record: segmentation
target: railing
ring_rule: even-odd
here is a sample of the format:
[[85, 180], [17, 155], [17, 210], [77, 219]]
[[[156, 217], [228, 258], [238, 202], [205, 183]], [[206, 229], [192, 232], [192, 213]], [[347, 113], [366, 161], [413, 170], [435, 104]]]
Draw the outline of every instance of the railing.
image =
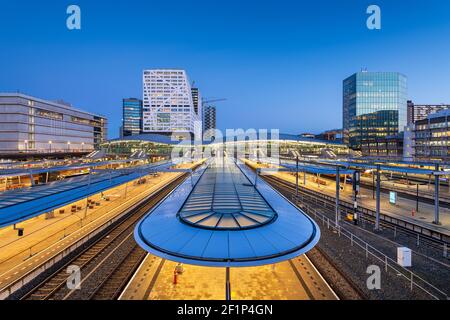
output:
[[[413, 223], [405, 220], [381, 213], [380, 214], [380, 221], [383, 222], [385, 227], [392, 228], [395, 232], [399, 229], [418, 237], [418, 242], [425, 241], [432, 241], [435, 246], [439, 247], [444, 257], [448, 258], [448, 249], [450, 242], [450, 236], [430, 228]], [[303, 187], [299, 187], [299, 194], [303, 194], [316, 203], [321, 200], [321, 205], [335, 208], [335, 197], [330, 196], [317, 192], [313, 192], [308, 190]], [[357, 213], [361, 216], [367, 216], [373, 219], [376, 217], [376, 211], [364, 207], [358, 206]], [[347, 212], [352, 213], [355, 211], [354, 204], [343, 200], [339, 200], [340, 208]], [[289, 188], [295, 188], [294, 184], [290, 182], [281, 180], [275, 177], [270, 177], [273, 179]]]
[[371, 257], [383, 264], [386, 272], [390, 269], [397, 273], [409, 285], [411, 292], [416, 288], [436, 300], [449, 300], [448, 294], [439, 289], [413, 272], [401, 266], [394, 260], [389, 257], [343, 227], [336, 224], [334, 220], [327, 217], [314, 208], [307, 205], [301, 204], [297, 201], [297, 204], [308, 214], [315, 217], [314, 218], [329, 229], [336, 231], [336, 235], [341, 238], [349, 240], [351, 246], [362, 250], [367, 258]]
[[[430, 242], [439, 250], [441, 250], [443, 257], [448, 258], [448, 243], [441, 239], [447, 239], [448, 236], [424, 227], [384, 214], [380, 214], [380, 221], [384, 222], [383, 227], [392, 229], [395, 235], [399, 231], [404, 231], [411, 235], [412, 234], [417, 238], [417, 246], [420, 246], [420, 243], [425, 241]], [[313, 195], [303, 189], [298, 191], [310, 201], [314, 201], [317, 205], [321, 199], [320, 205], [335, 210], [335, 198], [326, 195], [315, 193]], [[362, 207], [358, 207], [357, 212], [360, 217], [367, 219], [367, 216], [373, 219], [376, 217], [376, 212], [370, 209]], [[344, 201], [340, 201], [341, 216], [344, 216], [349, 213], [354, 214], [355, 210], [352, 204]]]

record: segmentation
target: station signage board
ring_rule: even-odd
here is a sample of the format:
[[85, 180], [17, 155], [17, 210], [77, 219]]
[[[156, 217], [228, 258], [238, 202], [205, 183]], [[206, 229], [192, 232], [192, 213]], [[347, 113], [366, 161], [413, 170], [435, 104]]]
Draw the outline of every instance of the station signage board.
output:
[[391, 191], [390, 193], [389, 200], [390, 204], [395, 205], [396, 205], [397, 201], [397, 192]]

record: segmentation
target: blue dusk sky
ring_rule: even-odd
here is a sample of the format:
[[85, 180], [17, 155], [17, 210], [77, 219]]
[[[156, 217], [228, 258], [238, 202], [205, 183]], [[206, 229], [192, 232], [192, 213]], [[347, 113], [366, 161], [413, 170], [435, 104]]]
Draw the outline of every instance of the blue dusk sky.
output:
[[[274, 128], [286, 133], [315, 132], [342, 126], [342, 80], [365, 67], [368, 71], [398, 71], [408, 76], [409, 98], [419, 103], [450, 103], [450, 1], [436, 0], [400, 0], [378, 1], [353, 0], [315, 1], [286, 0], [168, 1], [137, 0], [41, 1], [0, 0], [0, 91], [18, 91], [49, 100], [64, 99], [79, 108], [105, 115], [109, 120], [110, 138], [117, 137], [121, 120], [121, 98], [142, 96], [142, 70], [148, 68], [184, 68], [206, 97], [227, 98], [226, 102], [218, 103], [218, 128]], [[82, 30], [70, 31], [66, 28], [66, 9], [71, 3], [81, 6]], [[382, 30], [368, 30], [366, 26], [366, 8], [372, 4], [380, 5], [382, 14]]]

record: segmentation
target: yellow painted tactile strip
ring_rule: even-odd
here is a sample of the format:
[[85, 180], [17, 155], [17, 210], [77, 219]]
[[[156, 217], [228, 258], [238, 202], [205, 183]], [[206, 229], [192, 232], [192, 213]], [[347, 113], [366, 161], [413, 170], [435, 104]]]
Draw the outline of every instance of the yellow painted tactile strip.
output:
[[150, 288], [149, 288], [152, 281], [157, 274], [156, 273], [161, 263], [162, 259], [152, 255], [148, 254], [139, 268], [135, 273], [132, 279], [126, 287], [121, 295], [120, 300], [143, 300]]

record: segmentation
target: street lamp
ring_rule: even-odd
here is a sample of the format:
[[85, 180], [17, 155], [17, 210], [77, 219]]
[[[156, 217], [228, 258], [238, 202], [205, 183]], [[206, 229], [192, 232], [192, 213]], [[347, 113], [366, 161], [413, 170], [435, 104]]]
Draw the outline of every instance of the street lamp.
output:
[[69, 152], [70, 150], [70, 144], [71, 144], [69, 140], [67, 143], [67, 148]]
[[52, 152], [52, 141], [50, 141], [52, 140], [48, 141], [50, 152], [51, 154]]
[[84, 152], [84, 147], [85, 143], [83, 141], [81, 144], [82, 148], [82, 152]]

